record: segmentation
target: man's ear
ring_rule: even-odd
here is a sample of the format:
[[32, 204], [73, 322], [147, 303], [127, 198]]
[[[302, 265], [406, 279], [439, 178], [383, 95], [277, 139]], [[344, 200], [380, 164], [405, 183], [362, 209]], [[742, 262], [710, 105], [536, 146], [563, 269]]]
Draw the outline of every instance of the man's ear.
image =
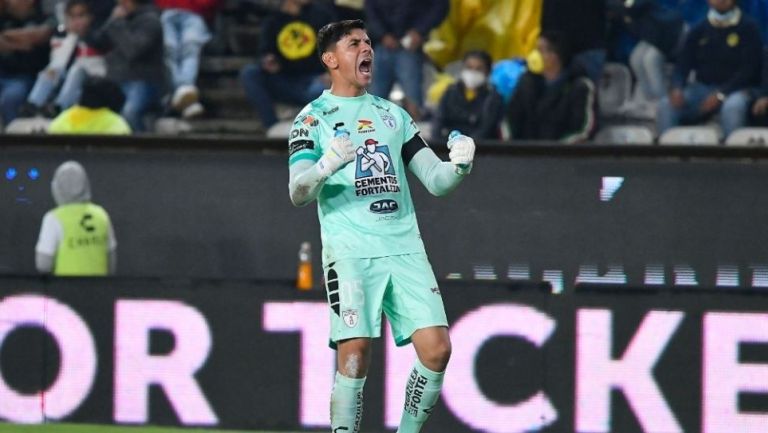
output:
[[328, 69], [331, 70], [337, 69], [339, 65], [338, 59], [333, 52], [328, 51], [328, 52], [323, 53], [321, 57], [323, 62]]

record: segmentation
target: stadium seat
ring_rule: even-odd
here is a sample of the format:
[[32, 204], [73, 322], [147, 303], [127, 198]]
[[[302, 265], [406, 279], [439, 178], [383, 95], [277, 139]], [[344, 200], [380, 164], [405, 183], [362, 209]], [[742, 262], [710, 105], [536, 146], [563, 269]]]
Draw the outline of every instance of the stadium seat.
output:
[[267, 138], [282, 139], [288, 139], [293, 123], [291, 120], [284, 120], [277, 123], [269, 128], [266, 134]]
[[595, 142], [603, 144], [653, 144], [654, 140], [654, 134], [648, 127], [636, 125], [619, 125], [615, 126], [609, 126], [602, 129], [598, 132], [595, 138]]
[[731, 133], [726, 140], [726, 145], [731, 146], [768, 146], [768, 128], [758, 128], [750, 127], [748, 128], [740, 128]]
[[47, 133], [48, 126], [51, 122], [51, 120], [43, 117], [33, 117], [31, 118], [15, 118], [5, 129], [5, 133], [12, 134], [43, 134]]
[[598, 85], [598, 99], [600, 114], [604, 116], [608, 116], [620, 114], [619, 109], [631, 98], [632, 84], [632, 78], [631, 73], [628, 67], [622, 64], [616, 63], [606, 63], [603, 70], [603, 74]]
[[675, 127], [668, 130], [659, 138], [659, 144], [664, 145], [718, 145], [722, 135], [721, 130], [715, 126], [687, 126], [683, 127]]

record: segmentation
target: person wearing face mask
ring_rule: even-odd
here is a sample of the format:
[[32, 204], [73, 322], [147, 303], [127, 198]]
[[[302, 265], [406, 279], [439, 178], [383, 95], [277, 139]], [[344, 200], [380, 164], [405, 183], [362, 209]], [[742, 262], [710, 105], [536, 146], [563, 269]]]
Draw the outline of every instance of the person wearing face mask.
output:
[[580, 68], [571, 67], [571, 52], [564, 35], [560, 33], [544, 31], [539, 38], [536, 49], [528, 57], [528, 71], [521, 77], [507, 108], [506, 116], [510, 130], [511, 138], [515, 140], [554, 140], [569, 143], [583, 142], [590, 139], [595, 130], [595, 89], [593, 83]]
[[433, 139], [442, 140], [447, 140], [452, 130], [459, 130], [476, 139], [499, 139], [499, 123], [502, 112], [502, 99], [499, 93], [489, 84], [488, 79], [492, 64], [492, 60], [489, 54], [483, 51], [469, 51], [464, 57], [460, 80], [447, 89], [440, 101], [433, 125]]
[[[715, 114], [720, 113], [720, 125], [726, 137], [733, 131], [745, 124], [749, 107], [750, 89], [758, 85], [761, 62], [761, 41], [758, 26], [751, 18], [743, 14], [735, 0], [708, 0], [710, 8], [706, 20], [693, 28], [687, 37], [676, 67], [671, 91], [659, 104], [657, 120], [657, 133], [661, 135], [667, 130], [682, 123], [695, 124], [706, 120]], [[695, 81], [688, 80], [691, 73], [695, 73]]]

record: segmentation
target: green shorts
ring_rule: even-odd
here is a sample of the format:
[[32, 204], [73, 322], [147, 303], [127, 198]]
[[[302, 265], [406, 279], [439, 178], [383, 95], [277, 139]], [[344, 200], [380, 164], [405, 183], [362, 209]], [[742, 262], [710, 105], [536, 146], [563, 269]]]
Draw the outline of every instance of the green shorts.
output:
[[331, 347], [335, 348], [338, 341], [353, 338], [365, 337], [378, 338], [381, 334], [381, 319], [383, 311], [389, 321], [396, 344], [400, 346], [410, 343], [411, 335], [418, 329], [436, 326], [448, 326], [447, 320], [439, 288], [426, 254], [418, 253], [377, 258], [339, 260], [324, 267], [328, 302], [331, 309]]

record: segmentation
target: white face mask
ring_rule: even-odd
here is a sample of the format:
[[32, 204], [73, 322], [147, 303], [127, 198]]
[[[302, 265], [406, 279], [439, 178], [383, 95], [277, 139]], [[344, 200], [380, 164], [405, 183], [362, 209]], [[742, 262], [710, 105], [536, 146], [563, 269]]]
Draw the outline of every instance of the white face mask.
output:
[[462, 81], [467, 88], [472, 89], [476, 89], [482, 85], [486, 82], [486, 78], [485, 74], [479, 71], [467, 69], [463, 69], [460, 76]]
[[740, 11], [738, 7], [736, 7], [722, 14], [713, 8], [710, 8], [708, 12], [707, 17], [710, 23], [715, 26], [732, 26], [738, 24], [740, 17]]

